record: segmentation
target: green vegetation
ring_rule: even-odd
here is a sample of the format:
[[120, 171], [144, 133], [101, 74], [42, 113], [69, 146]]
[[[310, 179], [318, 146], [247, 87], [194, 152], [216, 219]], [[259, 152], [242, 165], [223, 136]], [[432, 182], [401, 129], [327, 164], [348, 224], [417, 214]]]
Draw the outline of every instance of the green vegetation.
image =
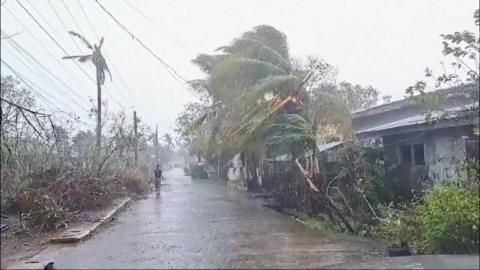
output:
[[434, 186], [432, 190], [426, 195], [425, 202], [418, 211], [420, 216], [419, 220], [421, 235], [421, 239], [425, 252], [430, 253], [479, 253], [479, 231], [480, 221], [479, 196], [478, 189], [474, 190], [469, 190], [461, 186], [450, 184], [440, 184]]
[[480, 210], [479, 203], [478, 189], [470, 189], [457, 184], [447, 183], [441, 183], [433, 186], [422, 201], [415, 201], [409, 205], [405, 205], [402, 210], [397, 209], [390, 207], [384, 208], [382, 214], [384, 216], [377, 232], [379, 237], [387, 241], [391, 247], [411, 245], [417, 252], [429, 254], [442, 253], [479, 253], [479, 228], [480, 224], [479, 217]]
[[323, 234], [342, 233], [342, 231], [336, 225], [329, 221], [316, 217], [311, 216], [304, 213], [300, 213], [296, 219], [296, 220], [309, 227]]

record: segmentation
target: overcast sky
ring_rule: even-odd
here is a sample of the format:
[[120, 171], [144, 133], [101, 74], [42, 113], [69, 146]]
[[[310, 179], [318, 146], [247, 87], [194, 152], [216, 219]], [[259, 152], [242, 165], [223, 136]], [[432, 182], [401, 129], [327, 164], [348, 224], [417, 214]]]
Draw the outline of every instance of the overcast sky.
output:
[[[257, 25], [268, 24], [287, 34], [291, 56], [300, 58], [310, 55], [318, 56], [338, 67], [339, 73], [338, 79], [365, 85], [371, 85], [380, 90], [382, 95], [392, 95], [394, 99], [403, 98], [405, 88], [423, 77], [425, 66], [437, 67], [442, 59], [440, 34], [464, 30], [469, 30], [479, 34], [473, 23], [473, 11], [478, 8], [478, 0], [245, 0], [239, 1], [216, 0], [127, 0], [154, 21], [155, 25], [137, 13], [123, 0], [99, 0], [113, 15], [162, 59], [188, 80], [204, 76], [190, 61], [199, 53], [210, 53], [219, 46], [227, 44], [235, 37]], [[135, 107], [139, 117], [152, 127], [157, 123], [161, 132], [172, 132], [175, 118], [186, 103], [196, 98], [181, 84], [171, 77], [162, 65], [108, 17], [93, 0], [49, 0], [67, 28], [84, 34], [91, 43], [99, 42], [82, 10], [86, 13], [96, 33], [105, 37], [104, 51], [112, 72], [113, 82], [106, 81], [106, 98], [111, 110], [118, 110], [117, 102], [123, 105], [130, 114]], [[1, 57], [18, 72], [32, 81], [49, 100], [61, 109], [78, 113], [84, 121], [94, 126], [94, 119], [88, 119], [85, 111], [89, 108], [88, 97], [96, 99], [96, 89], [94, 84], [72, 61], [60, 60], [64, 53], [36, 24], [15, 0], [7, 0], [1, 11], [1, 29], [7, 34], [21, 33], [13, 38], [18, 44], [71, 89], [67, 88], [54, 79], [47, 79], [49, 75], [30, 60], [26, 59], [5, 40], [1, 41]], [[47, 0], [19, 0], [23, 5], [69, 54], [80, 54]], [[94, 67], [90, 64], [79, 64], [94, 78]], [[11, 73], [3, 64], [2, 75]], [[88, 51], [81, 43], [77, 42], [84, 53]], [[80, 97], [75, 96], [71, 91], [75, 91]], [[53, 105], [44, 104], [48, 108]]]

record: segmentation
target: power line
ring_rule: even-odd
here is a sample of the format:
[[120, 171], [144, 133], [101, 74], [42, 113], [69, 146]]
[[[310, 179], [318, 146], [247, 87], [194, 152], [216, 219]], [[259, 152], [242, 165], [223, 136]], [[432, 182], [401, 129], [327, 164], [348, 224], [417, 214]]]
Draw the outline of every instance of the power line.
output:
[[[24, 10], [35, 22], [43, 31], [65, 54], [65, 55], [69, 55], [68, 53], [57, 41], [38, 21], [25, 7], [19, 0], [15, 0]], [[94, 79], [75, 61], [73, 62], [96, 86], [96, 83]], [[119, 103], [112, 97], [107, 93], [104, 93], [109, 97], [121, 108], [123, 106]]]
[[187, 80], [182, 77], [177, 71], [158, 56], [139, 39], [122, 24], [97, 0], [94, 0], [108, 16], [114, 20], [117, 24], [118, 25], [136, 41], [162, 64], [172, 77], [180, 83], [183, 84], [188, 84]]
[[[30, 18], [34, 20], [35, 22], [52, 41], [60, 48], [65, 55], [69, 55], [69, 54], [57, 41], [38, 21], [21, 3], [19, 0], [16, 0], [16, 1], [25, 11], [30, 17]], [[95, 85], [95, 80], [79, 65], [77, 64], [79, 63], [74, 62], [82, 71]]]
[[62, 2], [70, 17], [76, 26], [78, 30], [82, 36], [85, 36], [76, 20], [75, 19], [75, 18], [68, 7], [64, 0], [59, 0]]
[[[21, 46], [14, 40], [12, 39], [8, 39], [7, 42], [9, 42], [16, 51], [21, 54], [27, 59], [25, 56], [26, 55], [49, 75], [61, 84], [71, 92], [78, 98], [82, 100], [84, 99], [79, 95], [71, 88], [64, 82], [38, 61], [34, 56]], [[80, 105], [74, 101], [71, 102], [73, 102], [82, 109], [84, 110], [84, 108]], [[49, 78], [48, 76], [45, 77]], [[2, 33], [4, 33], [3, 30]]]
[[98, 40], [99, 37], [96, 32], [84, 8], [83, 7], [82, 3], [81, 5], [81, 0], [77, 0], [77, 2], [83, 14], [86, 19], [88, 24], [89, 24], [90, 28]]
[[[108, 59], [109, 57], [112, 64], [112, 67], [115, 72], [118, 76], [123, 86], [128, 92], [131, 98], [134, 99], [132, 92], [123, 79], [123, 78], [120, 73], [116, 67], [116, 66], [114, 62], [112, 57], [111, 59], [105, 50], [105, 55], [106, 55]], [[90, 20], [88, 15], [83, 6], [81, 3], [81, 0], [77, 0], [78, 5], [79, 5], [82, 12], [88, 23], [91, 30], [97, 39], [99, 39], [99, 35], [96, 32], [94, 27]]]
[[[53, 83], [54, 81], [48, 76], [42, 76], [42, 74], [39, 74], [38, 70], [36, 70], [19, 58], [16, 57], [12, 54], [13, 57], [22, 64], [26, 67], [33, 73], [43, 80], [45, 82], [48, 84], [49, 84], [46, 79], [51, 82]], [[68, 97], [72, 103], [82, 110], [88, 111], [83, 106], [78, 103], [73, 99], [70, 97]], [[26, 57], [24, 56], [27, 61], [28, 61]], [[66, 93], [61, 93], [64, 94]]]
[[[85, 33], [82, 30], [80, 26], [71, 12], [64, 0], [61, 0], [67, 12], [72, 20], [76, 26], [78, 30], [82, 36], [86, 37]], [[104, 86], [105, 94], [109, 97], [120, 107], [122, 107], [122, 105], [116, 100], [111, 96], [109, 95], [107, 86]], [[126, 100], [121, 91], [119, 91], [121, 95], [123, 100], [126, 101]], [[116, 82], [113, 82], [114, 86], [115, 86], [118, 88], [115, 83]], [[83, 9], [82, 10], [83, 12]]]
[[[85, 10], [82, 5], [80, 0], [77, 0], [77, 2], [88, 24], [96, 39], [99, 39], [99, 35], [96, 32]], [[121, 89], [116, 83], [115, 81], [112, 81], [115, 87], [118, 88], [123, 100], [126, 101], [126, 99]], [[120, 79], [121, 77], [121, 76], [116, 69], [115, 65], [114, 64], [112, 59], [111, 61], [112, 67], [119, 77]], [[108, 59], [109, 57], [107, 53], [104, 48], [103, 52]]]
[[125, 0], [123, 1], [128, 5], [135, 11], [143, 17], [154, 25], [157, 29], [161, 31], [173, 41], [178, 45], [182, 47], [188, 51], [192, 53], [196, 53], [175, 38], [166, 30], [153, 21], [150, 17], [147, 16], [141, 11], [130, 3], [129, 1]]
[[[43, 80], [45, 82], [48, 84], [47, 79], [51, 82], [54, 83], [54, 81], [48, 76], [41, 76], [43, 75], [38, 73], [40, 72], [37, 70], [36, 70], [29, 65], [24, 62], [21, 59], [14, 56], [14, 58], [26, 67], [33, 73]], [[88, 111], [83, 106], [79, 104], [73, 99], [69, 96], [67, 94], [67, 96], [73, 104], [74, 104], [79, 108], [82, 110]], [[23, 54], [24, 59], [28, 61], [28, 59]], [[49, 75], [52, 76], [53, 74], [52, 75], [47, 69], [47, 73], [50, 73]], [[17, 48], [13, 48], [19, 52], [20, 52]], [[62, 95], [66, 93], [62, 91]], [[45, 69], [45, 67], [41, 66], [41, 67]], [[74, 91], [70, 89], [68, 89], [71, 91]], [[72, 93], [76, 94], [75, 92]]]
[[6, 7], [4, 7], [11, 16], [24, 28], [27, 32], [45, 51], [58, 65], [60, 65], [63, 70], [68, 74], [74, 78], [79, 82], [82, 82], [82, 80], [78, 79], [78, 77], [74, 75], [68, 70], [65, 67], [57, 58], [57, 57], [52, 54], [48, 48], [44, 45], [42, 41], [37, 38], [29, 29], [29, 28], [25, 26], [21, 20]]
[[[46, 91], [43, 91], [40, 87], [29, 80], [23, 75], [17, 71], [2, 59], [0, 57], [0, 61], [10, 69], [15, 75], [19, 80], [23, 82], [25, 86], [29, 87], [32, 91], [36, 92], [39, 96], [41, 98], [53, 108], [54, 107], [59, 110], [53, 112], [61, 112], [66, 114], [71, 118], [76, 121], [80, 123], [88, 126], [88, 124], [84, 122], [79, 120], [77, 115], [74, 112], [70, 114], [66, 112], [56, 105], [54, 104], [48, 99], [39, 91], [35, 89], [36, 86], [36, 88], [41, 90], [46, 93]], [[69, 106], [60, 101], [54, 97], [53, 98], [50, 94], [49, 96], [57, 102], [64, 105], [64, 106], [69, 107]]]
[[[56, 16], [62, 25], [67, 34], [69, 31], [66, 25], [51, 2], [50, 0], [47, 0], [50, 6], [54, 12]], [[83, 52], [79, 45], [78, 44], [75, 40], [71, 35], [68, 35], [70, 39], [79, 51], [83, 54]]]
[[[52, 106], [60, 110], [61, 110], [61, 108], [54, 104], [49, 100], [40, 92], [33, 87], [31, 86], [34, 85], [35, 85], [24, 76], [14, 69], [7, 63], [2, 59], [0, 57], [0, 61], [10, 69], [16, 76], [18, 78], [28, 87], [33, 91], [37, 92], [39, 96], [40, 97], [46, 102]], [[67, 105], [58, 100], [55, 100], [58, 102], [68, 107]], [[36, 87], [39, 89], [40, 89], [38, 86]], [[53, 99], [55, 99], [54, 96]]]
[[26, 0], [26, 1], [31, 7], [38, 15], [47, 25], [54, 33], [57, 33], [55, 29], [45, 18], [36, 8], [30, 1], [31, 0]]

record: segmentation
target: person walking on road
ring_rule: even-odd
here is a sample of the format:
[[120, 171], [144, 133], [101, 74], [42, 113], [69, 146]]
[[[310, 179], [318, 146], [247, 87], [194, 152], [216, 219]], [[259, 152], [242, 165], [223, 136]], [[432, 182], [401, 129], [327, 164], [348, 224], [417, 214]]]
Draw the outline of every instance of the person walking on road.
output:
[[155, 180], [155, 189], [157, 194], [159, 193], [161, 181], [163, 177], [162, 172], [158, 163], [154, 172]]

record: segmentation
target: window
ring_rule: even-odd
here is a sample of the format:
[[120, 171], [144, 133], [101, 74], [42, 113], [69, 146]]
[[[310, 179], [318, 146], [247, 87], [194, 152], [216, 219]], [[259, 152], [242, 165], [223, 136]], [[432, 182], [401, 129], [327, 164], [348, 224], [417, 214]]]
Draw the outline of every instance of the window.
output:
[[424, 145], [422, 144], [415, 144], [413, 145], [406, 145], [400, 146], [400, 163], [403, 164], [425, 165], [425, 158]]
[[412, 145], [402, 145], [400, 149], [401, 159], [401, 163], [404, 164], [410, 164], [412, 163], [411, 146]]
[[425, 163], [424, 149], [424, 145], [422, 144], [414, 144], [413, 147], [414, 161], [416, 165], [424, 165]]

